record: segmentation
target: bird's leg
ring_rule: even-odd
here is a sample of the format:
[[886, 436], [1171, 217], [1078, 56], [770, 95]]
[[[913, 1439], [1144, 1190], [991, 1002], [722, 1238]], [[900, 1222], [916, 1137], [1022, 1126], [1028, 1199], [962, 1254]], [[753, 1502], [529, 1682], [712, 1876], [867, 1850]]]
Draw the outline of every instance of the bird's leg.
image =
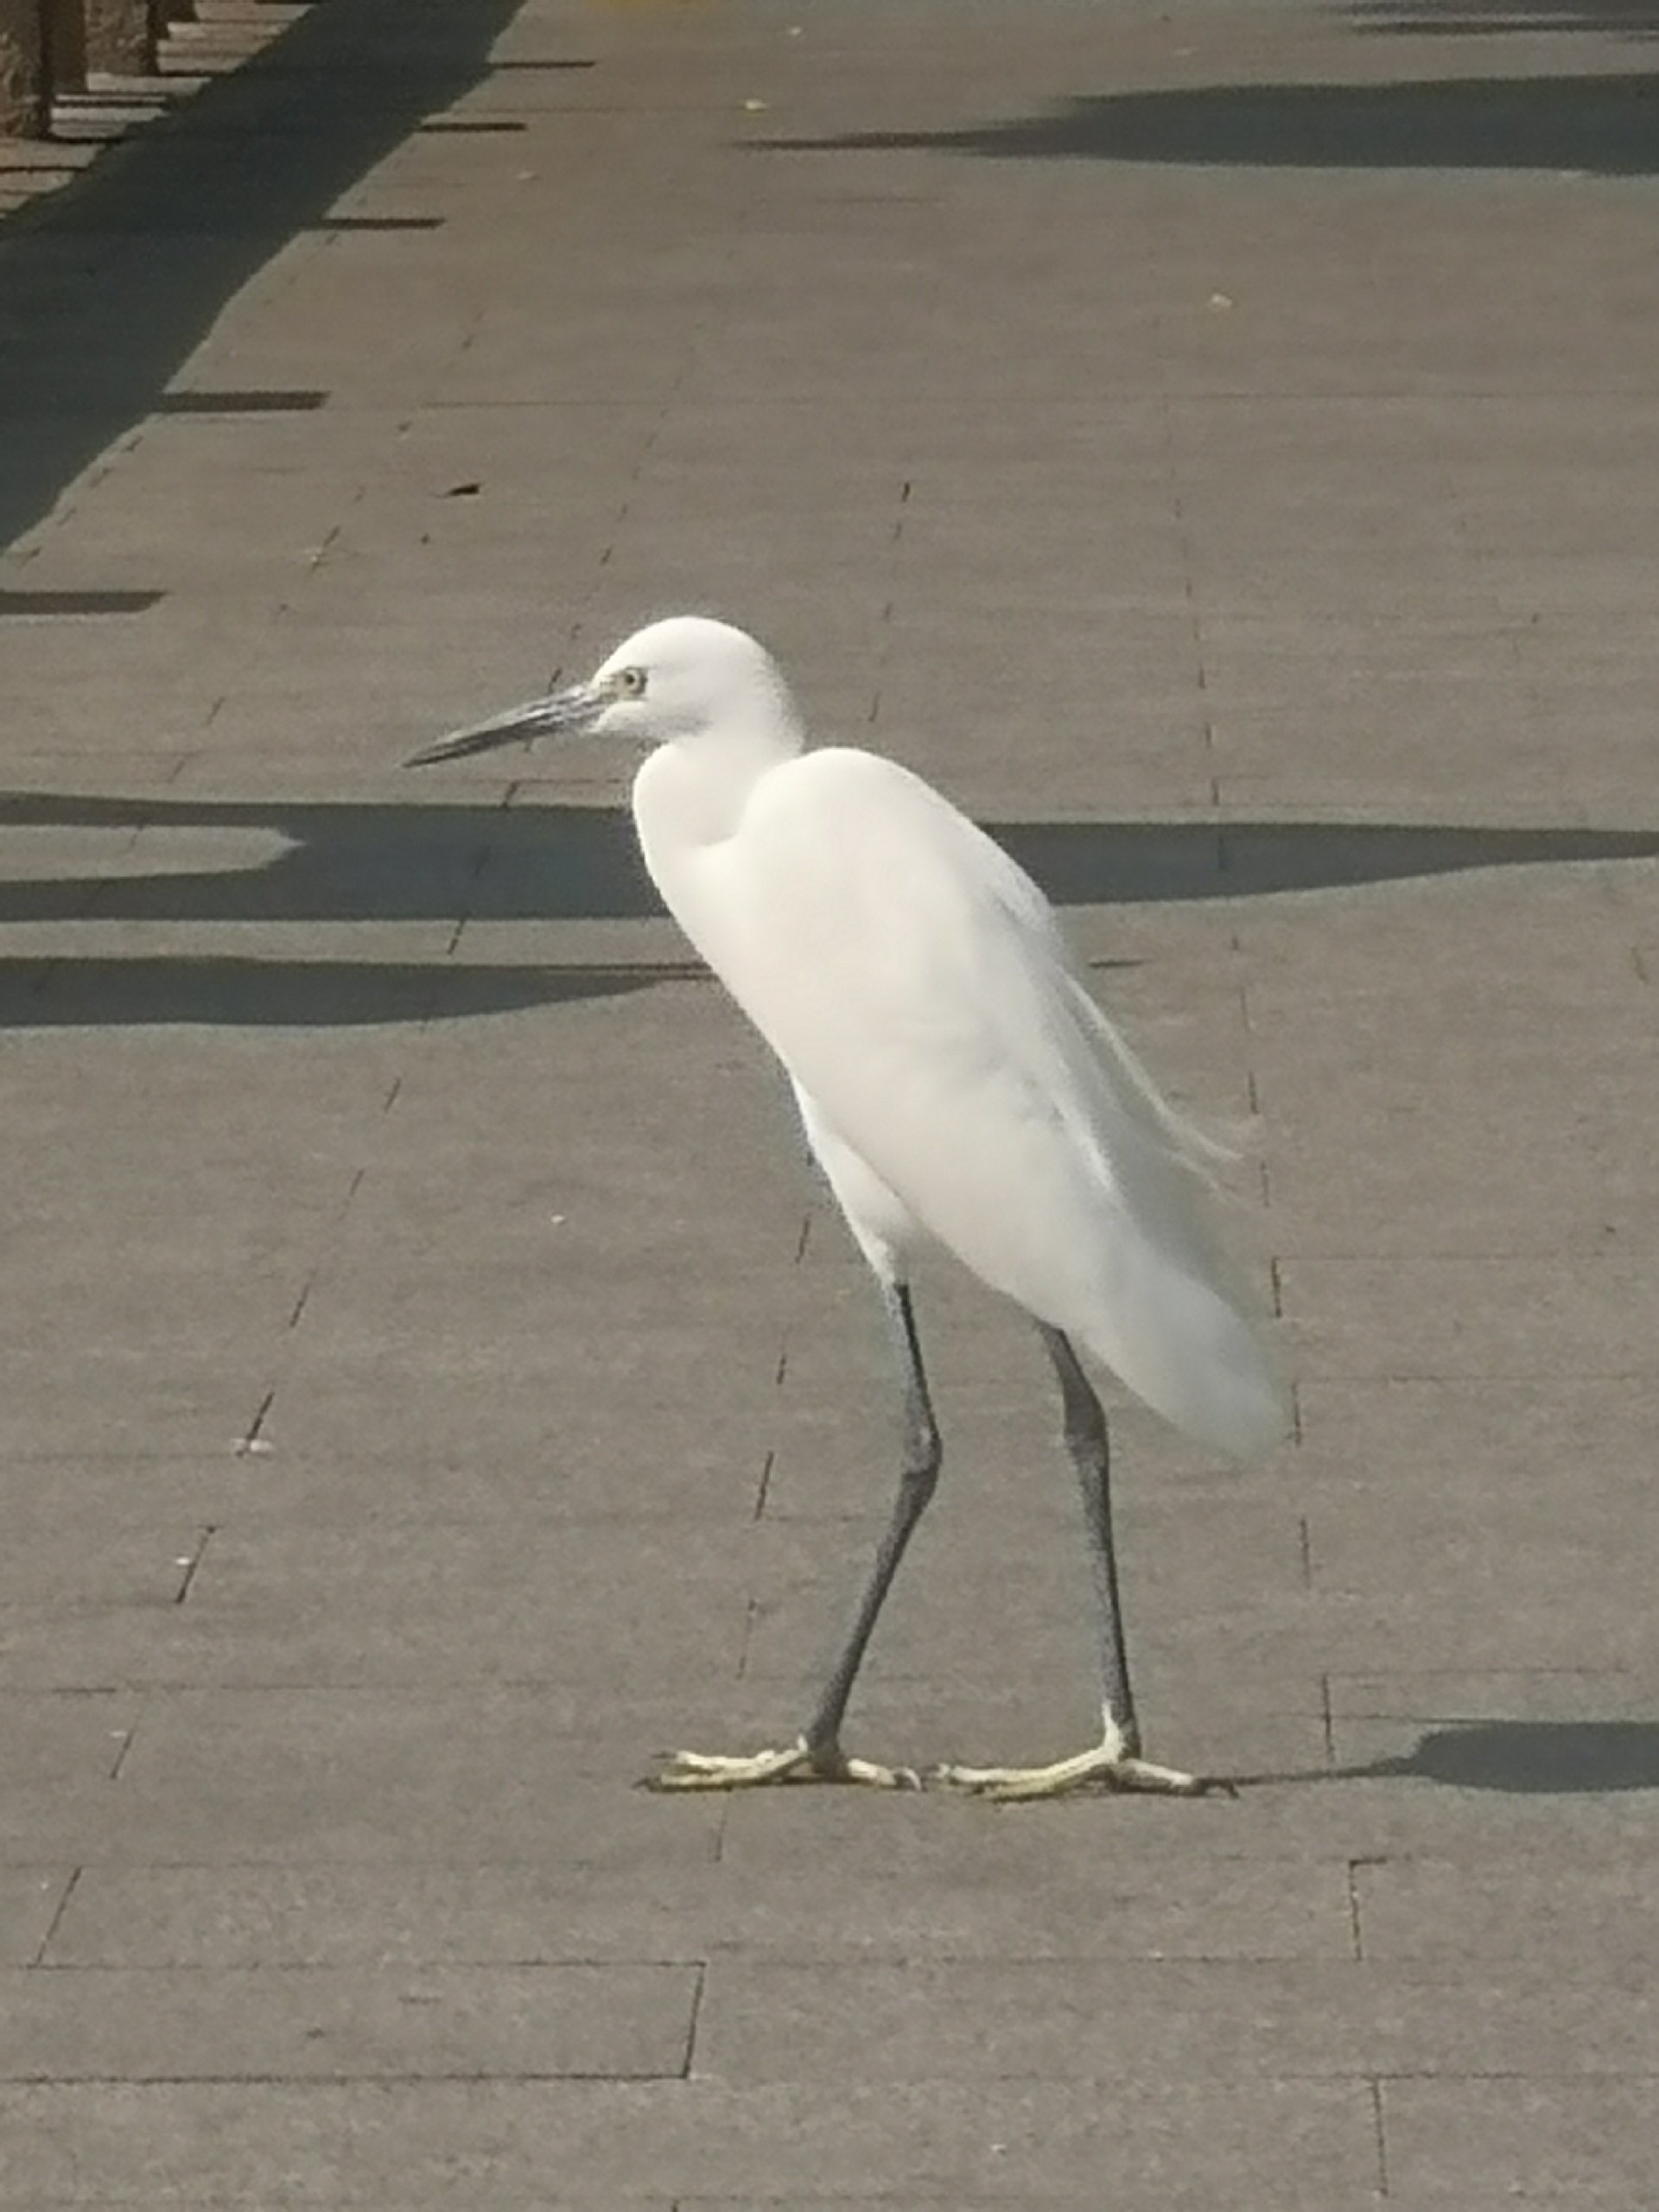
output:
[[907, 1285], [882, 1280], [882, 1297], [903, 1383], [904, 1439], [898, 1496], [852, 1624], [804, 1734], [792, 1745], [747, 1757], [677, 1752], [652, 1786], [660, 1789], [731, 1789], [777, 1782], [847, 1781], [890, 1788], [917, 1786], [915, 1774], [850, 1758], [842, 1751], [838, 1738], [846, 1707], [869, 1640], [904, 1553], [937, 1484], [942, 1453]]
[[1079, 1479], [1097, 1603], [1103, 1721], [1101, 1744], [1082, 1753], [1039, 1768], [942, 1766], [932, 1777], [993, 1798], [1008, 1800], [1051, 1796], [1093, 1781], [1122, 1789], [1196, 1796], [1214, 1786], [1201, 1777], [1152, 1764], [1141, 1757], [1141, 1738], [1131, 1689], [1116, 1571], [1110, 1511], [1109, 1434], [1103, 1410], [1065, 1333], [1040, 1323], [1038, 1327], [1062, 1389], [1065, 1440]]
[[890, 1586], [916, 1527], [936, 1488], [942, 1459], [942, 1444], [931, 1401], [907, 1285], [882, 1282], [881, 1290], [903, 1380], [904, 1433], [899, 1489], [892, 1515], [846, 1641], [828, 1679], [805, 1736], [808, 1745], [821, 1753], [835, 1753], [846, 1706]]

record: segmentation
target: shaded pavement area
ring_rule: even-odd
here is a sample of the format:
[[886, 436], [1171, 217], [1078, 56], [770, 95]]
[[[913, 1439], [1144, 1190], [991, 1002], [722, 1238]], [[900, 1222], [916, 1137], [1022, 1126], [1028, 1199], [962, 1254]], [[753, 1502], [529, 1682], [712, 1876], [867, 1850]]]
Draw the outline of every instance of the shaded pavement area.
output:
[[[0, 228], [0, 1103], [6, 1134], [0, 1353], [0, 2197], [9, 2208], [641, 2208], [1109, 2206], [1116, 2212], [1647, 2207], [1659, 2142], [1652, 1868], [1659, 1750], [1652, 1576], [1659, 814], [1653, 6], [1039, 0], [315, 0], [251, 58]], [[984, 1804], [809, 1789], [673, 1802], [632, 1786], [666, 1748], [747, 1748], [794, 1732], [889, 1500], [894, 1417], [875, 1300], [796, 1137], [782, 1080], [657, 906], [627, 831], [627, 763], [592, 741], [404, 776], [414, 747], [588, 665], [641, 620], [679, 607], [725, 613], [773, 645], [818, 734], [893, 751], [991, 826], [1057, 900], [1102, 993], [1173, 1096], [1240, 1143], [1227, 1209], [1296, 1376], [1297, 1439], [1258, 1468], [1224, 1469], [1129, 1404], [1114, 1413], [1128, 1622], [1152, 1755], [1236, 1777], [1236, 1800]], [[1020, 1322], [942, 1265], [917, 1288], [947, 1446], [944, 1481], [874, 1645], [849, 1745], [908, 1763], [1059, 1755], [1093, 1726], [1087, 1572], [1042, 1357]]]

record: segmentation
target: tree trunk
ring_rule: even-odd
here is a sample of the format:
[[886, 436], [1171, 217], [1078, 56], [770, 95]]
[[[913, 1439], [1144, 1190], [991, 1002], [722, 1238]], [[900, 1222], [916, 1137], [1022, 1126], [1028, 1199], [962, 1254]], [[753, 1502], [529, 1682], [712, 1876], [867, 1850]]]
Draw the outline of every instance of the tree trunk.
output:
[[85, 91], [86, 78], [86, 28], [85, 0], [42, 0], [47, 82], [52, 92]]
[[156, 48], [161, 0], [85, 0], [86, 59], [89, 68], [118, 75], [149, 75], [156, 73]]
[[45, 137], [49, 127], [49, 101], [45, 72], [40, 0], [0, 0], [0, 137]]

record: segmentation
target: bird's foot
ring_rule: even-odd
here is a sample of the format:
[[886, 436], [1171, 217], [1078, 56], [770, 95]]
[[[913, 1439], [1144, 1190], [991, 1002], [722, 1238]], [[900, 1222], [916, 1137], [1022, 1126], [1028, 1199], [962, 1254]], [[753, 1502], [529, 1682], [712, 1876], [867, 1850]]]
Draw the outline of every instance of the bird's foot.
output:
[[1083, 1753], [1046, 1765], [1031, 1767], [942, 1765], [929, 1770], [928, 1783], [957, 1788], [996, 1802], [1014, 1802], [1053, 1797], [1096, 1783], [1117, 1791], [1196, 1796], [1216, 1792], [1236, 1795], [1230, 1783], [1159, 1765], [1127, 1752], [1115, 1731], [1104, 1742]]
[[674, 1753], [660, 1773], [647, 1778], [646, 1786], [655, 1790], [729, 1790], [779, 1783], [843, 1783], [890, 1789], [920, 1788], [920, 1777], [912, 1769], [894, 1768], [847, 1756], [836, 1744], [815, 1748], [803, 1737], [791, 1745], [749, 1755], [716, 1755], [683, 1751]]

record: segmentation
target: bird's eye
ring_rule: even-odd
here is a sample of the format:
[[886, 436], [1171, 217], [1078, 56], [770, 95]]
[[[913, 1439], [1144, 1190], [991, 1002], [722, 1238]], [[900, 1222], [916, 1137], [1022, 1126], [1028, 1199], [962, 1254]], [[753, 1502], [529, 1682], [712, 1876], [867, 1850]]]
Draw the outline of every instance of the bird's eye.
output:
[[637, 698], [645, 693], [646, 687], [646, 675], [644, 669], [632, 665], [619, 671], [614, 679], [614, 690], [617, 696], [624, 698]]

